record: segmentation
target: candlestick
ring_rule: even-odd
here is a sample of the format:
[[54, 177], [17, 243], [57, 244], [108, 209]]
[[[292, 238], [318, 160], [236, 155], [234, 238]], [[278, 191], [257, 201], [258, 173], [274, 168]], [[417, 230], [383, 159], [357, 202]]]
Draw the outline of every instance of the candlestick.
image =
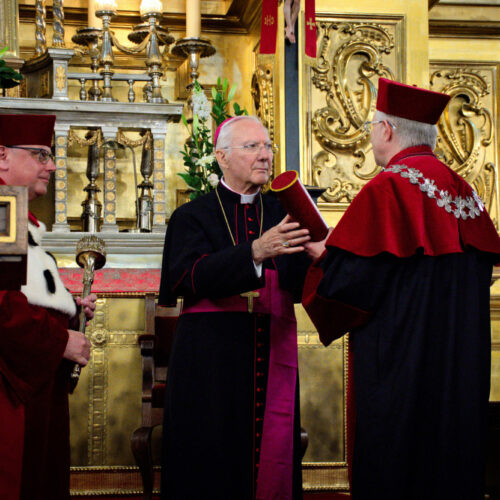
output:
[[[101, 50], [99, 63], [102, 67], [101, 72], [103, 76], [103, 90], [101, 98], [101, 101], [108, 102], [112, 102], [117, 100], [112, 96], [111, 85], [111, 79], [114, 73], [114, 58], [111, 39], [112, 35], [110, 32], [110, 22], [117, 12], [109, 8], [113, 2], [102, 2], [102, 0], [98, 0], [97, 10], [96, 12], [97, 16], [101, 18], [103, 24]], [[106, 5], [100, 6], [101, 3], [106, 3]]]
[[216, 50], [211, 44], [210, 40], [208, 40], [197, 37], [198, 38], [190, 38], [178, 39], [171, 51], [174, 56], [181, 57], [185, 57], [189, 58], [189, 65], [191, 69], [191, 73], [190, 75], [194, 83], [198, 78], [198, 71], [199, 61], [201, 57], [209, 57], [215, 54]]
[[96, 11], [111, 11], [116, 12], [118, 7], [117, 8], [117, 4], [116, 0], [96, 0]]
[[141, 3], [140, 8], [140, 12], [141, 16], [148, 15], [146, 14], [153, 13], [162, 13], [163, 11], [163, 5], [161, 0], [142, 0]]
[[93, 28], [100, 28], [101, 24], [99, 20], [95, 14], [96, 6], [96, 1], [94, 0], [88, 0], [88, 24], [87, 22], [88, 27]]
[[201, 33], [201, 0], [186, 0], [186, 38], [199, 38]]

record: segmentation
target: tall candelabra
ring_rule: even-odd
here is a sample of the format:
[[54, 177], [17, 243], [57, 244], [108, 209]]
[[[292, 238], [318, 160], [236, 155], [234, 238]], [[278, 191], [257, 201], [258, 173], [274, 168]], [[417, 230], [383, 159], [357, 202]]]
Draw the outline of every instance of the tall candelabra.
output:
[[160, 79], [163, 74], [162, 64], [163, 56], [160, 46], [165, 45], [168, 52], [168, 46], [173, 42], [173, 38], [168, 34], [168, 30], [160, 26], [162, 12], [156, 11], [144, 12], [141, 17], [144, 22], [138, 30], [134, 30], [133, 35], [130, 39], [138, 45], [134, 47], [128, 47], [120, 43], [116, 37], [110, 29], [111, 20], [116, 16], [116, 11], [109, 8], [96, 11], [96, 16], [100, 18], [103, 24], [101, 45], [99, 59], [103, 81], [102, 101], [114, 101], [111, 86], [111, 80], [114, 73], [114, 63], [113, 46], [118, 50], [129, 55], [137, 55], [145, 50], [147, 72], [151, 79], [151, 93], [150, 102], [163, 103], [167, 101], [161, 96]]
[[137, 228], [142, 232], [152, 232], [153, 216], [153, 195], [152, 197], [153, 184], [150, 179], [153, 172], [153, 166], [154, 160], [151, 134], [149, 134], [144, 143], [142, 151], [141, 163], [140, 170], [143, 177], [142, 182], [137, 186], [141, 191], [138, 197], [137, 218]]
[[97, 194], [100, 190], [96, 183], [99, 175], [99, 135], [97, 131], [88, 133], [86, 139], [94, 138], [95, 140], [89, 144], [88, 153], [88, 159], [86, 175], [89, 180], [89, 184], [83, 190], [88, 193], [86, 200], [82, 202], [83, 211], [82, 212], [83, 231], [94, 233], [100, 230], [101, 215], [102, 209], [102, 204], [97, 198]]
[[193, 83], [198, 79], [199, 75], [198, 70], [200, 58], [209, 57], [215, 54], [216, 50], [211, 44], [210, 40], [197, 37], [188, 37], [177, 40], [172, 50], [173, 54], [179, 57], [183, 57], [188, 58], [191, 71], [190, 75]]
[[114, 57], [112, 47], [112, 35], [110, 31], [110, 24], [111, 20], [116, 14], [116, 12], [112, 10], [100, 10], [96, 12], [96, 16], [102, 19], [103, 24], [102, 33], [102, 38], [100, 56], [99, 62], [102, 67], [101, 72], [103, 79], [103, 89], [101, 97], [101, 100], [105, 102], [111, 102], [117, 100], [112, 97], [111, 82], [111, 78], [114, 73], [113, 67], [114, 65]]
[[[86, 47], [91, 60], [91, 69], [92, 73], [97, 74], [99, 69], [99, 63], [101, 47], [99, 42], [102, 37], [102, 28], [88, 27], [77, 30], [79, 31], [72, 37], [72, 41], [78, 45]], [[102, 92], [99, 86], [98, 80], [94, 79], [92, 81], [92, 85], [88, 91], [89, 99], [95, 101], [101, 100], [100, 99]]]

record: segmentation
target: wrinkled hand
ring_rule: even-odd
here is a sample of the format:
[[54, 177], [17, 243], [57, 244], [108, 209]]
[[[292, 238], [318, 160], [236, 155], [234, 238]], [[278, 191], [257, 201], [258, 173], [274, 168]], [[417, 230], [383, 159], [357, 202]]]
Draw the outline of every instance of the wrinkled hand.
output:
[[69, 338], [63, 356], [64, 358], [75, 362], [82, 366], [86, 366], [90, 357], [90, 342], [85, 335], [80, 332], [73, 330], [68, 330]]
[[309, 229], [300, 229], [300, 224], [287, 215], [280, 223], [267, 231], [259, 238], [253, 241], [252, 246], [252, 255], [255, 263], [258, 265], [268, 258], [272, 258], [284, 254], [292, 254], [304, 251], [304, 243], [310, 240]]
[[308, 255], [314, 260], [320, 257], [324, 252], [326, 248], [325, 244], [330, 235], [334, 228], [329, 228], [327, 235], [323, 240], [316, 242], [308, 242], [304, 244], [305, 250]]
[[76, 297], [76, 301], [77, 305], [83, 307], [87, 320], [92, 320], [94, 316], [94, 312], [96, 307], [97, 294], [92, 293], [83, 299], [80, 297]]

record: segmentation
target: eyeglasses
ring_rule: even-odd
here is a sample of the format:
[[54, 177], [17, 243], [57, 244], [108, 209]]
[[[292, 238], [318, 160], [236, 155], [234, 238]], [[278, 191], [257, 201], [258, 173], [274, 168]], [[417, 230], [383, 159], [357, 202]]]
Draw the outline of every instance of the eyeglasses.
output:
[[5, 146], [12, 149], [18, 149], [25, 150], [30, 152], [34, 155], [38, 155], [38, 161], [42, 164], [47, 164], [50, 158], [54, 162], [56, 157], [50, 152], [46, 150], [41, 148], [37, 148], [18, 146]]
[[245, 153], [251, 154], [255, 154], [259, 152], [262, 148], [268, 153], [274, 153], [278, 152], [278, 147], [270, 143], [250, 143], [245, 145], [239, 146], [231, 146], [221, 148], [223, 149], [241, 149]]
[[375, 124], [381, 123], [385, 122], [389, 124], [389, 125], [392, 129], [396, 130], [396, 126], [391, 123], [390, 121], [386, 120], [380, 120], [376, 121], [365, 121], [363, 125], [365, 130], [370, 133], [372, 129]]

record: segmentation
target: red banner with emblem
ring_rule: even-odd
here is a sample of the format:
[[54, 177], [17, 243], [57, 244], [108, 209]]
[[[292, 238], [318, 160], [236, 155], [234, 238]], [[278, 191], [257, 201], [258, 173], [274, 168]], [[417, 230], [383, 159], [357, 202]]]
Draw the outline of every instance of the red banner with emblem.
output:
[[[276, 44], [278, 13], [278, 0], [263, 0], [262, 5], [261, 35], [260, 54], [275, 54], [276, 50]], [[315, 18], [315, 0], [305, 0], [305, 54], [313, 59], [316, 58], [316, 40], [317, 34]]]
[[263, 0], [262, 5], [261, 37], [260, 50], [260, 54], [274, 54], [276, 51], [276, 42], [278, 14], [278, 0]]
[[316, 47], [317, 31], [315, 17], [315, 0], [305, 0], [305, 54], [310, 57], [314, 59], [316, 58]]

